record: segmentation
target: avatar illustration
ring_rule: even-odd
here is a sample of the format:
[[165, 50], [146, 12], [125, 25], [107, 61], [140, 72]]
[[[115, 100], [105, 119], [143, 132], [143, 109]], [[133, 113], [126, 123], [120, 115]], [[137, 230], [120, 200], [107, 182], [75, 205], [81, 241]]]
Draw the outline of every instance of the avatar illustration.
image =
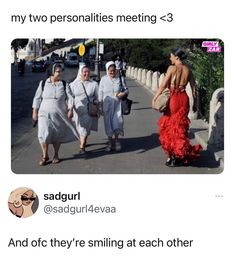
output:
[[13, 214], [17, 217], [21, 218], [25, 218], [33, 215], [36, 211], [38, 207], [38, 198], [35, 192], [29, 188], [23, 187], [15, 190], [11, 192], [8, 202], [8, 206], [12, 214]]

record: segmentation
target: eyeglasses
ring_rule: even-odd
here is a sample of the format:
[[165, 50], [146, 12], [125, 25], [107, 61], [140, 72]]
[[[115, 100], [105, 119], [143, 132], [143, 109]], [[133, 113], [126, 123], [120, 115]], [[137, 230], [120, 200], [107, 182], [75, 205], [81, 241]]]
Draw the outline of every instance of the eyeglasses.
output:
[[62, 73], [62, 71], [54, 71], [57, 73]]
[[34, 197], [31, 197], [21, 196], [21, 200], [24, 201], [30, 201], [28, 200], [33, 201], [37, 198]]

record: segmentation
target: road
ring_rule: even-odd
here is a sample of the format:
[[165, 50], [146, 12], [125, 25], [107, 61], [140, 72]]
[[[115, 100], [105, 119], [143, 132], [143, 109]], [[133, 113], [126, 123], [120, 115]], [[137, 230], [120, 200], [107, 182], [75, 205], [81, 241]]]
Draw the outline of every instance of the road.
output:
[[[56, 165], [50, 164], [43, 167], [38, 165], [41, 154], [37, 136], [37, 128], [32, 128], [31, 117], [31, 107], [32, 99], [39, 81], [45, 77], [43, 73], [31, 73], [28, 69], [24, 77], [19, 77], [16, 73], [13, 67], [12, 83], [12, 172], [19, 174], [86, 174], [90, 173], [95, 174], [134, 174], [132, 173], [140, 174], [144, 173], [149, 174], [207, 174], [220, 173], [222, 169], [220, 168], [213, 155], [207, 151], [203, 151], [200, 158], [187, 167], [178, 167], [170, 168], [165, 166], [165, 155], [159, 143], [156, 123], [160, 115], [157, 111], [152, 110], [150, 106], [152, 95], [149, 91], [134, 80], [127, 79], [127, 84], [130, 91], [130, 98], [134, 101], [131, 114], [125, 117], [125, 136], [120, 140], [123, 147], [122, 151], [118, 153], [114, 152], [108, 153], [104, 150], [107, 139], [104, 132], [103, 119], [99, 119], [99, 129], [98, 133], [94, 133], [89, 137], [86, 158], [82, 157], [78, 155], [79, 147], [79, 143], [75, 142], [62, 145], [60, 155], [62, 162]], [[67, 69], [66, 67], [63, 78], [67, 81], [71, 81], [77, 75], [77, 69]], [[189, 133], [193, 143], [195, 143], [193, 133]], [[52, 159], [52, 150], [49, 155]]]

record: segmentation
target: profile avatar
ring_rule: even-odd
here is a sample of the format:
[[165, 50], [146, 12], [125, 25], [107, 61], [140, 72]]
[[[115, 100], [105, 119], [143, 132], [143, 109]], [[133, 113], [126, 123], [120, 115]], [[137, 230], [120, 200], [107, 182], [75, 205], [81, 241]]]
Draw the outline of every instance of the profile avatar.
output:
[[9, 197], [8, 202], [8, 206], [12, 214], [20, 218], [25, 218], [33, 215], [37, 210], [39, 202], [36, 193], [31, 189], [26, 187], [23, 187], [19, 188], [15, 189], [17, 190], [12, 191]]

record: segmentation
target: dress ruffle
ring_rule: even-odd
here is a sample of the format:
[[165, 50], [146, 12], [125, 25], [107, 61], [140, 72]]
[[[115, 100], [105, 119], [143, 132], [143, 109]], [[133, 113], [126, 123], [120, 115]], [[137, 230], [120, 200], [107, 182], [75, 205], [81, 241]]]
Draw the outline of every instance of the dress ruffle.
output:
[[196, 158], [200, 156], [199, 152], [200, 152], [202, 148], [201, 145], [192, 145], [188, 137], [188, 133], [190, 122], [188, 116], [189, 108], [189, 104], [188, 97], [185, 91], [181, 92], [171, 92], [171, 95], [169, 104], [169, 108], [159, 120], [158, 122], [159, 130], [159, 139], [162, 146], [168, 157], [172, 154], [178, 159], [182, 160], [184, 163], [188, 163], [191, 160]]

